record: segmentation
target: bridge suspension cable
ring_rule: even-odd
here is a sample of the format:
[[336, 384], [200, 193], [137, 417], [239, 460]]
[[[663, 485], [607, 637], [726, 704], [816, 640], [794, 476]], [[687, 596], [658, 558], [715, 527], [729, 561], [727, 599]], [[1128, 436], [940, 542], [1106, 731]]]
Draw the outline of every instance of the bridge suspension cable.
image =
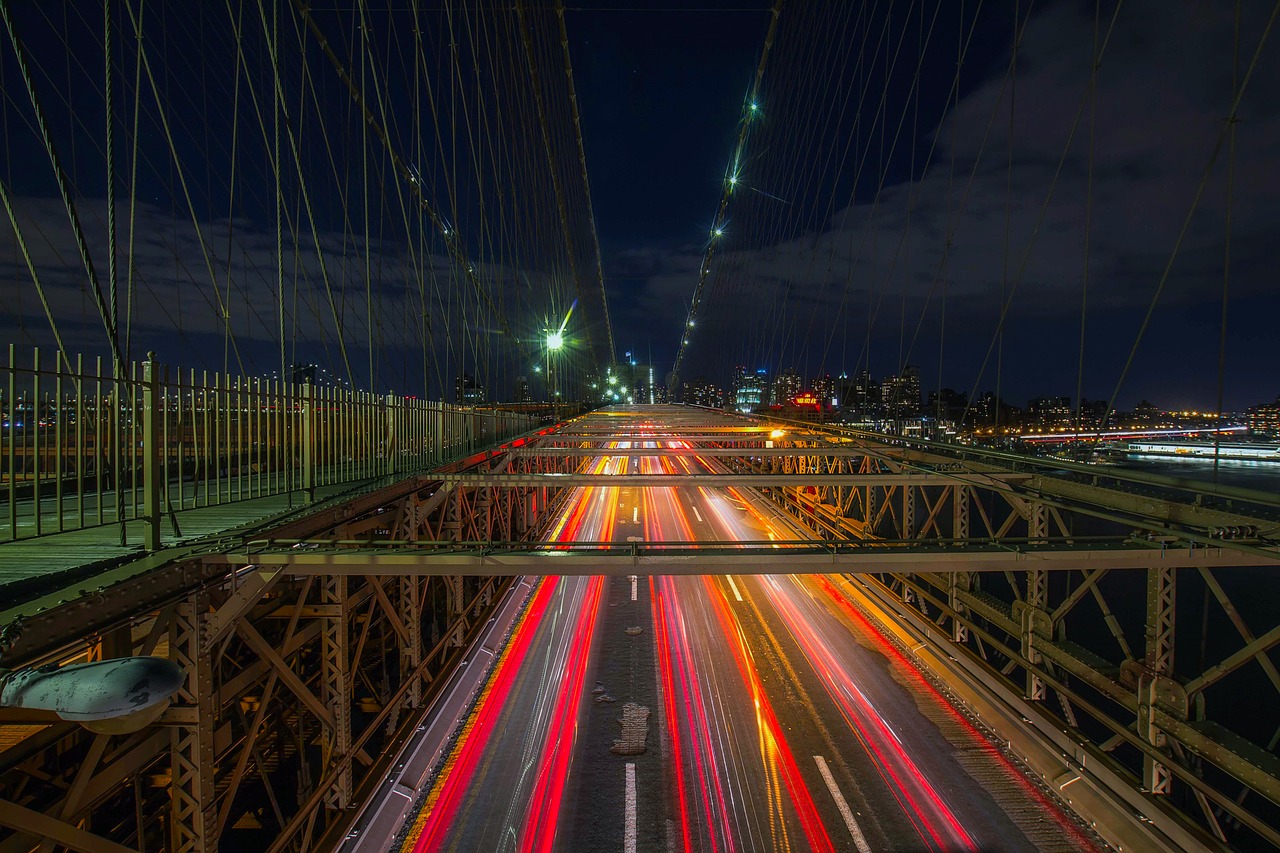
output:
[[739, 176], [747, 151], [748, 137], [760, 110], [760, 88], [778, 26], [778, 22], [785, 0], [775, 0], [753, 81], [742, 107], [734, 151], [727, 167], [719, 201], [697, 274], [697, 280], [689, 305], [688, 315], [678, 343], [669, 384], [673, 390], [677, 387], [682, 363], [691, 334], [690, 330], [694, 327], [719, 240], [724, 236], [731, 199], [739, 181]]

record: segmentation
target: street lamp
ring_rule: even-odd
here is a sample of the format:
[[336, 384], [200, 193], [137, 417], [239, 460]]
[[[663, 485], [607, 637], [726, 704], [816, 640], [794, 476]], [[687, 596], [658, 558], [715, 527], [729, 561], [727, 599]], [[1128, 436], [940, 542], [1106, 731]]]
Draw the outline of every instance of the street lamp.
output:
[[545, 338], [545, 345], [547, 364], [547, 378], [548, 388], [553, 406], [553, 418], [558, 422], [558, 398], [560, 394], [558, 387], [558, 372], [553, 375], [552, 364], [552, 353], [561, 350], [564, 345], [563, 327], [558, 330], [547, 330]]

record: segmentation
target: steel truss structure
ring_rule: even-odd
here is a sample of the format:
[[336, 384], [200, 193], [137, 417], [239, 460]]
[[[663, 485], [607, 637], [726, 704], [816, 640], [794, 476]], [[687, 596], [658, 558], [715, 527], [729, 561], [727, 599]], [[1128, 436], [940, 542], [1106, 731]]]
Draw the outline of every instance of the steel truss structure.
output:
[[[444, 677], [457, 665], [513, 583], [511, 577], [381, 575], [369, 572], [298, 575], [270, 566], [231, 567], [217, 556], [228, 542], [189, 549], [181, 559], [156, 555], [114, 584], [9, 625], [3, 638], [4, 666], [18, 668], [138, 655], [171, 656], [186, 672], [186, 681], [158, 723], [129, 734], [96, 734], [41, 710], [0, 709], [0, 828], [0, 850], [47, 850], [52, 843], [84, 851], [262, 849], [277, 851], [334, 849], [356, 815], [350, 807], [364, 800], [389, 771], [395, 750], [424, 718]], [[440, 474], [424, 475], [301, 515], [298, 519], [255, 534], [292, 537], [381, 535], [431, 539], [500, 533], [517, 538], [532, 533], [535, 515], [547, 507], [546, 496], [530, 489], [517, 500], [491, 500], [483, 490], [443, 487]], [[487, 451], [450, 466], [463, 469], [491, 456]]]
[[[343, 811], [388, 771], [388, 746], [407, 736], [420, 721], [437, 679], [455, 664], [510, 582], [505, 579], [354, 576], [294, 577], [275, 569], [250, 569], [211, 581], [160, 607], [137, 613], [97, 637], [45, 657], [52, 662], [134, 654], [169, 654], [186, 669], [187, 681], [159, 723], [130, 735], [95, 734], [51, 716], [9, 714], [3, 728], [26, 736], [5, 752], [0, 821], [14, 832], [3, 843], [6, 850], [35, 849], [42, 837], [78, 850], [217, 850], [221, 839], [240, 845], [273, 849], [330, 849], [346, 830]], [[273, 836], [271, 845], [251, 841]]]
[[[36, 849], [35, 834], [83, 850], [159, 849], [208, 850], [232, 838], [272, 850], [328, 849], [347, 831], [349, 811], [384, 774], [392, 746], [421, 720], [435, 689], [507, 587], [509, 574], [599, 572], [613, 558], [629, 573], [680, 565], [695, 571], [759, 571], [766, 559], [744, 543], [628, 543], [615, 554], [600, 543], [569, 543], [550, 563], [535, 534], [573, 486], [598, 480], [584, 473], [598, 455], [701, 455], [725, 481], [747, 500], [772, 502], [798, 531], [794, 548], [769, 548], [768, 562], [801, 571], [854, 571], [899, 604], [904, 616], [1024, 699], [1026, 711], [1074, 738], [1073, 768], [1101, 767], [1131, 783], [1149, 813], [1184, 826], [1211, 847], [1235, 842], [1244, 833], [1278, 846], [1280, 717], [1262, 697], [1280, 689], [1273, 653], [1280, 640], [1280, 612], [1253, 590], [1274, 571], [1280, 504], [1268, 496], [1194, 486], [1116, 471], [801, 425], [766, 425], [691, 410], [671, 431], [590, 429], [593, 419], [415, 478], [201, 553], [30, 622], [8, 641], [5, 662], [11, 666], [146, 653], [168, 654], [184, 666], [188, 681], [160, 723], [129, 735], [96, 735], [59, 721], [5, 713], [0, 823], [16, 829], [0, 849]], [[679, 485], [687, 478], [626, 475], [630, 485]]]
[[[1192, 484], [1109, 469], [802, 425], [753, 424], [695, 412], [671, 431], [579, 427], [542, 438], [484, 466], [447, 478], [432, 500], [473, 512], [468, 528], [423, 528], [436, 542], [400, 535], [313, 541], [315, 551], [297, 552], [266, 541], [252, 558], [300, 574], [335, 571], [357, 559], [409, 576], [454, 571], [479, 574], [592, 572], [855, 571], [876, 576], [921, 624], [1023, 695], [1029, 712], [1046, 715], [1085, 744], [1077, 762], [1104, 765], [1141, 791], [1151, 812], [1193, 828], [1208, 845], [1230, 843], [1241, 831], [1280, 847], [1276, 806], [1280, 801], [1280, 716], [1258, 701], [1259, 691], [1280, 691], [1280, 676], [1271, 657], [1280, 639], [1280, 611], [1248, 593], [1280, 563], [1280, 503], [1272, 496]], [[709, 476], [627, 475], [627, 487], [696, 485], [733, 487], [768, 499], [819, 543], [756, 554], [748, 543], [561, 544], [552, 565], [537, 545], [518, 548], [509, 523], [535, 501], [544, 506], [570, 487], [608, 482], [604, 476], [586, 474], [586, 461], [600, 455], [642, 456], [656, 453], [701, 456], [723, 473]], [[1191, 644], [1199, 655], [1174, 654]]]
[[[1086, 466], [1000, 455], [835, 430], [817, 430], [787, 439], [789, 454], [725, 457], [735, 471], [815, 474], [813, 486], [767, 489], [768, 495], [781, 509], [820, 538], [933, 542], [963, 549], [976, 542], [1015, 542], [1026, 548], [1082, 547], [1076, 566], [1051, 572], [1034, 561], [1003, 572], [938, 571], [925, 560], [913, 572], [894, 565], [878, 581], [907, 604], [919, 624], [992, 668], [1040, 713], [1093, 744], [1078, 760], [1098, 762], [1128, 775], [1157, 809], [1165, 801], [1218, 842], [1232, 842], [1240, 831], [1280, 847], [1276, 807], [1280, 802], [1280, 714], [1275, 711], [1280, 678], [1273, 657], [1280, 640], [1280, 615], [1274, 602], [1252, 595], [1261, 581], [1274, 586], [1279, 528], [1274, 497]], [[1109, 535], [1150, 546], [1151, 560], [1127, 570], [1110, 567], [1084, 553], [1088, 537]], [[1212, 543], [1222, 546], [1217, 559], [1195, 560], [1176, 567], [1162, 562], [1170, 550]], [[912, 482], [923, 472], [944, 472], [955, 479], [951, 485]], [[829, 481], [831, 474], [847, 474], [848, 486]], [[901, 476], [897, 486], [882, 483], [885, 473]]]
[[[410, 576], [438, 574], [832, 571], [874, 575], [922, 625], [1017, 689], [1031, 708], [1089, 744], [1078, 760], [1104, 765], [1132, 781], [1156, 811], [1192, 827], [1210, 844], [1230, 842], [1241, 831], [1280, 846], [1275, 807], [1280, 803], [1280, 716], [1257, 698], [1280, 687], [1273, 652], [1280, 639], [1280, 611], [1249, 592], [1277, 568], [1280, 503], [1271, 496], [1202, 486], [1110, 469], [791, 424], [784, 431], [699, 412], [671, 431], [582, 429], [547, 436], [467, 473], [446, 476], [424, 508], [456, 505], [441, 518], [471, 513], [466, 527], [422, 527], [417, 535], [352, 535], [308, 542], [313, 551], [264, 540], [250, 554], [225, 556], [232, 563], [255, 561], [301, 575], [343, 571], [359, 563]], [[628, 474], [627, 487], [695, 485], [732, 487], [767, 498], [813, 538], [807, 543], [558, 543], [548, 563], [549, 545], [519, 543], [519, 523], [572, 487], [617, 481], [586, 473], [586, 461], [601, 455], [642, 456], [656, 453], [702, 457], [722, 473], [704, 476]]]

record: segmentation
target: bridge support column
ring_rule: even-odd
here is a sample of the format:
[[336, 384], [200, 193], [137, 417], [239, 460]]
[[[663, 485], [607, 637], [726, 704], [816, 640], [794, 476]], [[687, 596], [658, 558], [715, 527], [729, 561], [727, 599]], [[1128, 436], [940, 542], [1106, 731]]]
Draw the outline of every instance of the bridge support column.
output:
[[[1043, 630], [1050, 639], [1052, 635], [1051, 621], [1046, 611], [1048, 600], [1048, 572], [1041, 570], [1027, 571], [1026, 602], [1030, 618], [1023, 622], [1023, 654], [1031, 665], [1040, 664], [1043, 659], [1035, 644], [1035, 632], [1037, 628]], [[1048, 507], [1044, 504], [1036, 502], [1031, 505], [1028, 523], [1028, 537], [1030, 544], [1044, 543], [1048, 533]], [[1034, 701], [1043, 701], [1046, 697], [1046, 687], [1041, 677], [1032, 670], [1027, 669], [1025, 685], [1025, 698]]]
[[301, 389], [300, 428], [300, 485], [308, 502], [315, 501], [315, 443], [316, 439], [314, 389], [309, 382], [304, 382]]
[[[1176, 570], [1171, 568], [1151, 568], [1147, 573], [1145, 643], [1144, 667], [1137, 679], [1138, 703], [1138, 731], [1146, 741], [1154, 746], [1164, 748], [1166, 737], [1154, 724], [1154, 705], [1163, 698], [1163, 693], [1178, 692], [1174, 687], [1174, 646], [1176, 627]], [[1143, 758], [1143, 784], [1152, 794], [1167, 795], [1171, 791], [1172, 775], [1167, 766], [1148, 754]]]
[[439, 465], [443, 457], [443, 413], [439, 407], [434, 405], [429, 405], [428, 412], [427, 435], [426, 439], [429, 467]]
[[144, 534], [144, 547], [149, 551], [158, 551], [161, 546], [161, 501], [164, 484], [162, 480], [163, 460], [166, 450], [162, 445], [162, 390], [160, 386], [160, 367], [156, 362], [156, 353], [150, 352], [142, 365], [142, 409], [143, 496], [145, 523]]
[[450, 633], [450, 646], [461, 647], [464, 643], [466, 627], [463, 615], [466, 604], [465, 595], [465, 578], [458, 576], [446, 576], [442, 578], [446, 587], [447, 617], [448, 629]]
[[[327, 768], [350, 752], [352, 740], [351, 723], [352, 689], [350, 666], [348, 584], [346, 575], [326, 575], [321, 578], [324, 613], [321, 628], [323, 700], [333, 719], [333, 729], [327, 740], [323, 764]], [[349, 763], [325, 794], [325, 806], [332, 809], [343, 809], [350, 803], [352, 794], [352, 771]]]
[[915, 527], [915, 520], [916, 488], [910, 485], [904, 485], [902, 499], [902, 515], [901, 534], [903, 539], [914, 539], [916, 534]]
[[966, 485], [957, 485], [952, 487], [953, 511], [952, 539], [967, 539], [969, 535], [970, 522], [969, 490]]
[[415, 674], [423, 658], [422, 614], [422, 579], [404, 576], [399, 579], [400, 586], [398, 600], [399, 616], [408, 634], [401, 640], [399, 654], [401, 679], [411, 679], [411, 684], [402, 702], [402, 708], [414, 709], [420, 706], [422, 697], [422, 678]]
[[399, 410], [395, 396], [390, 394], [384, 398], [385, 402], [383, 407], [385, 428], [384, 453], [384, 474], [389, 477], [394, 477], [397, 472], [397, 462], [400, 452], [397, 427], [397, 419], [399, 415]]
[[173, 660], [185, 670], [186, 680], [175, 697], [174, 707], [168, 713], [178, 722], [170, 728], [171, 773], [172, 777], [169, 816], [169, 849], [175, 853], [204, 853], [219, 849], [215, 791], [215, 749], [214, 744], [215, 714], [212, 652], [204, 648], [202, 640], [209, 610], [207, 595], [197, 592], [174, 606], [170, 630], [170, 647]]
[[[948, 577], [948, 603], [952, 611], [962, 615], [967, 614], [967, 608], [961, 599], [971, 591], [971, 579], [968, 572], [951, 572]], [[962, 644], [967, 643], [969, 634], [967, 626], [957, 617], [952, 617], [952, 638], [954, 642]]]

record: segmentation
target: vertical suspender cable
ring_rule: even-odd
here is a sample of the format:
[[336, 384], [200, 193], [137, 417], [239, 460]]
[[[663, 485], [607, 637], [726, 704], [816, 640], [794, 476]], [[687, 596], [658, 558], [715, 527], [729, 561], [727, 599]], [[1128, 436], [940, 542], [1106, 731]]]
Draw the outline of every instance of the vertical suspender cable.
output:
[[[1016, 115], [1016, 92], [1018, 51], [1020, 43], [1019, 34], [1017, 28], [1021, 20], [1020, 11], [1020, 2], [1015, 1], [1013, 52], [1011, 60], [1011, 69], [1007, 147], [1006, 198], [1003, 262], [1001, 284], [1001, 307], [1005, 305], [1006, 293], [1009, 288], [1009, 268], [1013, 198], [1012, 194], [1012, 183], [1014, 135], [1014, 123]], [[994, 428], [999, 429], [1002, 403], [1003, 322], [1000, 322], [996, 331], [996, 377], [994, 407]]]
[[117, 236], [115, 198], [113, 81], [113, 54], [112, 49], [111, 0], [103, 0], [104, 40], [104, 84], [107, 227], [109, 313], [112, 328], [118, 338], [118, 315]]
[[[285, 308], [283, 234], [284, 204], [282, 182], [282, 164], [280, 154], [281, 93], [279, 88], [273, 86], [272, 156], [275, 185], [275, 205], [277, 288], [277, 328], [280, 363], [280, 379], [282, 383], [291, 381], [287, 368], [285, 322]], [[280, 15], [278, 11], [273, 14], [269, 35], [265, 34], [271, 41], [273, 55], [278, 54], [279, 26]], [[242, 35], [237, 31], [237, 40]]]
[[[1090, 244], [1094, 195], [1093, 188], [1096, 127], [1097, 86], [1097, 67], [1091, 69], [1089, 94], [1090, 106], [1090, 127], [1087, 161], [1086, 204], [1084, 222], [1082, 283], [1077, 386], [1076, 391], [1076, 407], [1074, 431], [1078, 437], [1081, 433], [1083, 404], [1083, 380], [1086, 337], [1087, 301], [1090, 267]], [[1096, 64], [1099, 33], [1101, 0], [1096, 0], [1093, 43], [1093, 60]]]
[[[716, 231], [725, 224], [733, 186], [728, 177], [724, 182], [717, 212], [712, 224], [713, 233], [707, 244], [692, 298], [686, 323], [681, 330], [681, 336], [668, 385], [669, 393], [674, 395], [678, 386], [679, 372], [690, 334], [689, 328], [696, 318], [700, 303], [710, 272], [710, 266], [718, 243]], [[748, 100], [739, 124], [739, 132], [733, 157], [729, 165], [728, 176], [735, 176], [743, 159], [748, 133], [754, 113], [758, 110], [758, 97], [761, 83], [776, 32], [784, 0], [775, 0], [768, 29]]]
[[138, 24], [137, 55], [135, 59], [134, 98], [134, 108], [131, 144], [132, 145], [129, 187], [129, 227], [127, 255], [128, 259], [124, 355], [127, 360], [132, 357], [132, 322], [134, 306], [135, 281], [136, 269], [134, 253], [136, 230], [137, 174], [141, 101], [142, 45], [140, 33], [143, 16], [144, 0], [139, 0], [137, 18]]
[[[320, 271], [323, 282], [339, 348], [348, 382], [354, 384], [354, 379], [346, 347], [341, 319], [333, 298], [332, 285], [325, 260], [323, 243], [321, 243], [305, 179], [303, 176], [300, 145], [292, 129], [288, 125], [288, 116], [286, 112], [285, 118], [290, 144], [290, 150], [298, 176], [300, 190], [303, 202], [308, 212], [308, 221]], [[276, 45], [270, 47], [270, 58], [273, 69], [273, 81], [278, 99], [282, 99], [283, 86], [280, 74], [279, 63]], [[264, 4], [260, 1], [258, 5], [260, 19], [264, 33], [268, 31]]]
[[[936, 403], [935, 418], [940, 424], [943, 414], [943, 387], [946, 316], [948, 288], [948, 279], [943, 276], [940, 306], [939, 343], [938, 354], [938, 393]], [[957, 65], [952, 91], [953, 97], [951, 111], [952, 138], [955, 138], [958, 119], [958, 107], [960, 96], [960, 77], [963, 66], [966, 46], [964, 32], [964, 0], [960, 0], [958, 20]], [[947, 184], [947, 197], [946, 212], [950, 216], [954, 184], [957, 146], [952, 145]], [[951, 238], [947, 235], [948, 245]]]
[[[585, 296], [577, 264], [577, 254], [569, 221], [565, 194], [553, 150], [535, 54], [529, 27], [526, 23], [522, 0], [516, 0], [515, 10], [522, 37], [528, 72], [548, 167], [557, 206], [570, 274], [574, 281], [575, 291], [581, 299]], [[595, 349], [588, 326], [586, 330], [589, 348], [598, 368], [598, 354]]]
[[[219, 313], [224, 322], [229, 323], [226, 302], [219, 287], [208, 242], [202, 232], [194, 203], [174, 140], [171, 126], [164, 108], [165, 99], [161, 95], [160, 89], [143, 44], [140, 14], [136, 16], [130, 11], [132, 25], [138, 41], [139, 61], [146, 74], [173, 166], [179, 182], [206, 269], [213, 287]], [[245, 371], [234, 336], [230, 336], [228, 327], [230, 346], [236, 357], [242, 375]], [[230, 290], [228, 282], [228, 295]]]
[[[1088, 88], [1077, 109], [1052, 178], [1032, 228], [1030, 237], [1023, 252], [1017, 275], [1012, 279], [1007, 295], [1004, 299], [997, 326], [974, 382], [974, 388], [980, 383], [1001, 335], [1015, 296], [1025, 276], [1035, 245], [1066, 163], [1067, 158], [1089, 101]], [[1115, 6], [1106, 32], [1095, 53], [1092, 75], [1097, 75], [1123, 5], [1123, 0], [1119, 0]]]
[[[366, 320], [368, 379], [370, 390], [375, 390], [374, 371], [374, 346], [371, 267], [370, 257], [371, 251], [369, 216], [369, 185], [368, 142], [367, 135], [360, 134], [362, 177], [364, 244], [364, 268], [366, 307]], [[361, 51], [361, 90], [365, 92], [367, 88], [365, 77], [368, 64], [369, 29], [364, 14], [364, 3], [358, 3], [360, 21], [359, 27]]]
[[[1217, 380], [1216, 419], [1220, 431], [1223, 422], [1226, 337], [1228, 314], [1228, 299], [1230, 278], [1234, 175], [1235, 169], [1235, 149], [1237, 116], [1233, 114], [1227, 117], [1228, 149], [1225, 208], [1224, 259]], [[1232, 89], [1234, 97], [1239, 81], [1239, 55], [1241, 3], [1237, 0], [1235, 8], [1235, 16], [1232, 70]], [[1214, 454], [1213, 483], [1217, 484], [1219, 471], [1221, 431], [1214, 432]]]
[[569, 96], [569, 103], [577, 141], [586, 205], [586, 212], [590, 227], [595, 253], [596, 269], [608, 348], [607, 362], [610, 366], [616, 358], [615, 342], [608, 307], [607, 292], [605, 286], [601, 251], [596, 220], [594, 214], [582, 132], [567, 33], [564, 17], [565, 8], [562, 0], [556, 0], [556, 8]]

